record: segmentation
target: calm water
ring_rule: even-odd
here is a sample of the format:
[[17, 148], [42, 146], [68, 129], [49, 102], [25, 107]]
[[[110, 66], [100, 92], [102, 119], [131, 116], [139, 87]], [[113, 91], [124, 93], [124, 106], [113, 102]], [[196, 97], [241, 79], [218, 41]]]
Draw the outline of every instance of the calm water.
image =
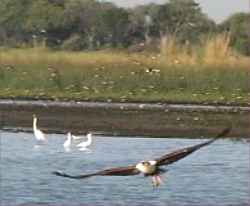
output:
[[168, 166], [169, 171], [164, 176], [164, 184], [157, 188], [152, 187], [150, 178], [145, 178], [141, 176], [121, 177], [95, 177], [83, 180], [66, 179], [52, 175], [51, 172], [59, 169], [74, 174], [93, 171], [110, 166], [124, 166], [145, 159], [150, 159], [175, 149], [195, 144], [205, 140], [183, 139], [123, 138], [101, 137], [96, 136], [90, 151], [79, 151], [73, 148], [70, 152], [65, 152], [63, 147], [64, 135], [49, 134], [49, 144], [36, 148], [33, 134], [23, 133], [11, 133], [1, 132], [1, 189], [1, 205], [72, 205], [169, 205], [248, 205], [250, 191], [249, 144], [242, 142], [235, 142], [228, 140], [220, 140], [205, 148], [172, 165]]

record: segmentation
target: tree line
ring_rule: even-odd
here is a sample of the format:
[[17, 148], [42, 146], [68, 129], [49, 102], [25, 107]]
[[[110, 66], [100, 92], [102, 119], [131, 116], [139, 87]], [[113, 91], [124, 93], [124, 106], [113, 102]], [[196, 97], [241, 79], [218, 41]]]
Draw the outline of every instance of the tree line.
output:
[[244, 54], [250, 55], [249, 40], [249, 23], [250, 17], [249, 13], [238, 13], [233, 15], [220, 24], [217, 24], [205, 14], [201, 10], [200, 5], [193, 0], [170, 0], [166, 3], [161, 5], [151, 4], [140, 6], [133, 8], [121, 8], [112, 3], [94, 0], [0, 0], [0, 46], [15, 47], [34, 46], [43, 44], [51, 48], [57, 49], [76, 50], [96, 50], [106, 48], [126, 48], [143, 42], [147, 44], [173, 36], [181, 43], [198, 43], [205, 37], [223, 32], [230, 32], [231, 36], [231, 45]]

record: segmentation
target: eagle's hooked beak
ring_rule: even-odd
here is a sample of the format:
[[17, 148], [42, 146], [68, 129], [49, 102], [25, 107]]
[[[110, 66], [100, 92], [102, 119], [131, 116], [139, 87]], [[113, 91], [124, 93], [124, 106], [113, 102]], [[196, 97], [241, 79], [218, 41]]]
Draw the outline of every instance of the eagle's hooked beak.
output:
[[152, 180], [153, 186], [157, 187], [161, 185], [160, 184], [164, 183], [163, 182], [160, 176], [161, 175], [154, 175], [153, 177], [152, 175]]

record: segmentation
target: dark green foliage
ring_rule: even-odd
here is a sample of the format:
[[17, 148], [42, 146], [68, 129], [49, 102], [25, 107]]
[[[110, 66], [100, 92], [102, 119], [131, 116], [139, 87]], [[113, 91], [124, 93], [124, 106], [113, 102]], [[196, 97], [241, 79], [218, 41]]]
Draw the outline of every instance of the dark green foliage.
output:
[[231, 45], [235, 47], [237, 50], [246, 55], [250, 55], [250, 29], [249, 31], [250, 25], [250, 14], [248, 13], [236, 13], [228, 18], [228, 19], [221, 24], [219, 25], [219, 29], [223, 31], [229, 31], [231, 36]]
[[213, 32], [215, 29], [215, 23], [211, 20], [204, 14], [202, 12], [199, 5], [192, 0], [170, 0], [168, 4], [163, 5], [160, 9], [158, 15], [159, 24], [161, 32], [165, 35], [169, 35], [177, 37], [181, 41], [197, 41], [198, 39], [197, 37], [202, 34], [207, 33]]
[[27, 41], [27, 37], [28, 33], [26, 32], [25, 27], [23, 23], [25, 22], [27, 18], [27, 14], [32, 1], [33, 0], [1, 0], [0, 3], [0, 42], [3, 42], [10, 43], [15, 46], [17, 46], [16, 42], [20, 41], [23, 42]]
[[78, 34], [72, 34], [72, 36], [71, 36], [62, 43], [61, 48], [64, 50], [79, 51], [87, 48], [88, 47], [88, 43], [87, 40], [82, 37]]
[[[146, 43], [151, 42], [152, 39], [158, 40], [164, 36], [175, 36], [178, 41], [184, 43], [191, 43], [198, 42], [202, 36], [215, 32], [217, 25], [202, 12], [200, 6], [193, 0], [170, 0], [166, 3], [161, 5], [151, 4], [130, 9], [120, 8], [111, 3], [95, 0], [0, 0], [0, 46], [14, 47], [29, 46], [47, 46], [53, 48], [72, 50], [95, 50], [103, 48], [125, 47], [146, 41]], [[231, 17], [218, 27], [220, 31], [230, 30], [232, 35], [232, 45], [245, 54], [249, 54], [248, 34], [247, 31], [249, 19], [249, 14], [238, 14]]]

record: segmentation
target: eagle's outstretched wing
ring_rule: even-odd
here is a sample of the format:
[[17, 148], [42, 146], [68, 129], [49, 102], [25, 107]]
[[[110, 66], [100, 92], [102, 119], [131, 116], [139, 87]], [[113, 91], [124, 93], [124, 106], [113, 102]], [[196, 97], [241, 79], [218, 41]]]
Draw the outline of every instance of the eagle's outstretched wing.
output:
[[76, 179], [81, 179], [90, 177], [95, 176], [127, 176], [136, 175], [140, 173], [141, 172], [137, 169], [136, 169], [135, 165], [130, 165], [132, 166], [122, 167], [112, 168], [100, 171], [94, 173], [78, 175], [70, 175], [60, 171], [56, 171], [52, 173], [58, 176], [66, 177]]
[[[184, 148], [165, 155], [159, 158], [155, 159], [157, 167], [158, 166], [165, 165], [173, 163], [181, 159], [199, 149], [214, 142], [215, 140], [227, 134], [231, 131], [231, 128], [226, 128], [213, 139], [203, 143], [193, 146]], [[90, 177], [95, 176], [127, 176], [136, 175], [140, 173], [140, 172], [136, 167], [136, 165], [129, 165], [131, 166], [123, 167], [119, 167], [102, 170], [94, 173], [85, 174], [77, 175], [70, 175], [65, 173], [61, 171], [57, 171], [53, 172], [52, 173], [58, 176], [59, 176], [76, 179], [81, 179]]]
[[225, 129], [220, 133], [213, 139], [190, 147], [188, 147], [181, 149], [175, 151], [162, 156], [162, 157], [155, 159], [157, 165], [159, 166], [163, 165], [167, 165], [175, 162], [183, 158], [199, 149], [212, 143], [219, 138], [224, 136], [228, 134], [231, 130], [231, 127]]

